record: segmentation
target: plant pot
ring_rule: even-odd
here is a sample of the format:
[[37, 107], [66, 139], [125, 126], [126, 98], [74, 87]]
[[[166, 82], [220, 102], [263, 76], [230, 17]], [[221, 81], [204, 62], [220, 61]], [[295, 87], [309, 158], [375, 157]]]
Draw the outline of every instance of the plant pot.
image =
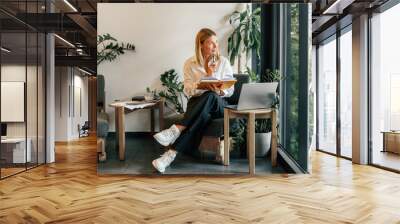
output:
[[271, 132], [267, 132], [269, 133], [255, 133], [255, 156], [258, 157], [265, 157], [269, 151], [271, 146]]

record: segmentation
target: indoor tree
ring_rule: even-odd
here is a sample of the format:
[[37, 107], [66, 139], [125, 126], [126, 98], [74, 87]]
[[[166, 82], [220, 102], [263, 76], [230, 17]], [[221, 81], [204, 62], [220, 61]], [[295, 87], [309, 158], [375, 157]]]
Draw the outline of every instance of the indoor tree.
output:
[[251, 4], [247, 4], [246, 8], [243, 12], [235, 11], [231, 14], [229, 19], [230, 23], [234, 28], [233, 32], [228, 38], [228, 51], [230, 62], [233, 66], [235, 60], [238, 59], [238, 73], [242, 72], [241, 61], [242, 53], [245, 53], [245, 59], [247, 63], [250, 54], [253, 49], [256, 53], [257, 58], [260, 58], [261, 36], [261, 8], [259, 7], [251, 11]]

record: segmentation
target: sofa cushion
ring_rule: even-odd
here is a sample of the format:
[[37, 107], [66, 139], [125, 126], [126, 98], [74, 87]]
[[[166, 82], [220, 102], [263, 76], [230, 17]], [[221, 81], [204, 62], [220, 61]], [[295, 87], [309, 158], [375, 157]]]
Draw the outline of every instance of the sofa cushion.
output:
[[213, 119], [207, 126], [205, 130], [203, 135], [205, 136], [209, 136], [218, 137], [223, 136], [224, 132], [224, 118], [219, 118], [217, 119]]
[[97, 136], [102, 138], [106, 138], [108, 134], [109, 130], [109, 120], [108, 116], [105, 112], [101, 112], [97, 114]]
[[105, 83], [104, 76], [98, 74], [97, 77], [97, 106], [104, 108], [105, 104], [105, 93], [104, 91], [105, 87]]

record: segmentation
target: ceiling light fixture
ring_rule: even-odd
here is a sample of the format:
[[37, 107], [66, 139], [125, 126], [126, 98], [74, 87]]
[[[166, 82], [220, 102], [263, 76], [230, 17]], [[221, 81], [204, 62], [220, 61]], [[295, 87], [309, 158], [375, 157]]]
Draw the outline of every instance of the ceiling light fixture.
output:
[[85, 70], [78, 67], [78, 71], [79, 70], [82, 72], [91, 76], [92, 74]]
[[78, 12], [78, 11], [68, 0], [64, 0], [65, 4], [67, 4], [73, 11]]
[[12, 51], [6, 48], [2, 47], [0, 48], [2, 52], [3, 51], [7, 53], [10, 53]]
[[56, 34], [53, 35], [68, 45], [74, 48], [77, 47], [75, 45], [65, 39], [60, 36]]

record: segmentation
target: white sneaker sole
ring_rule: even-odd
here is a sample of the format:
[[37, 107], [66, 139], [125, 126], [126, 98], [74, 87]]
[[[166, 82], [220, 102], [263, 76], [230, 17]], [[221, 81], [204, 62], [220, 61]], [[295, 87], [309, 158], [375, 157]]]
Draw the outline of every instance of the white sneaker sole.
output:
[[162, 139], [158, 137], [158, 134], [156, 134], [152, 136], [157, 140], [158, 143], [166, 147], [167, 145], [168, 147], [171, 143], [172, 142], [167, 142], [162, 140]]
[[153, 160], [152, 163], [153, 166], [158, 172], [163, 173], [165, 172], [165, 168], [163, 171], [160, 170], [156, 162], [156, 160]]

